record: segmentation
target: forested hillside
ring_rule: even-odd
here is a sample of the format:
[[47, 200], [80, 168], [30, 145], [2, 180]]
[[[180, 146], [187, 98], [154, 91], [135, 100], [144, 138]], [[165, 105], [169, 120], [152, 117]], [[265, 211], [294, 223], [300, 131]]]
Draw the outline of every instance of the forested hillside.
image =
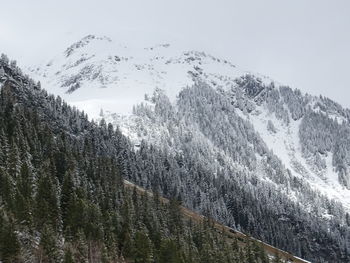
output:
[[[286, 189], [291, 182], [289, 173], [304, 185], [332, 200], [341, 203], [346, 213], [350, 211], [350, 145], [348, 136], [350, 111], [328, 98], [310, 95], [281, 84], [263, 75], [246, 71], [223, 58], [215, 57], [207, 53], [194, 50], [184, 50], [171, 44], [161, 44], [148, 47], [141, 46], [125, 45], [106, 36], [88, 35], [67, 47], [47, 61], [36, 66], [31, 65], [30, 73], [45, 84], [45, 88], [87, 112], [90, 118], [99, 119], [104, 118], [121, 128], [122, 133], [138, 145], [144, 140], [155, 147], [165, 149], [168, 153], [180, 155], [188, 150], [182, 142], [188, 140], [194, 148], [192, 152], [201, 152], [205, 154], [192, 153], [198, 163], [201, 156], [212, 159], [209, 163], [217, 168], [221, 166], [229, 166], [245, 174], [251, 172], [259, 178], [270, 177], [280, 177], [279, 181]], [[291, 199], [302, 204], [305, 200], [300, 195], [310, 196], [308, 189], [302, 193], [295, 191], [287, 193]], [[333, 213], [323, 206], [317, 213], [329, 218]], [[162, 95], [160, 100], [152, 98], [155, 90]], [[306, 202], [305, 206], [319, 206], [314, 202]], [[201, 96], [201, 101], [195, 100], [187, 96]], [[167, 115], [157, 112], [152, 111], [165, 109]], [[140, 103], [147, 107], [144, 112], [140, 107]], [[206, 96], [215, 96], [215, 100]], [[137, 110], [132, 113], [132, 107]]]
[[[124, 187], [123, 178], [142, 178], [141, 171], [145, 161], [132, 151], [128, 142], [119, 131], [101, 121], [99, 125], [88, 121], [86, 115], [69, 106], [60, 99], [48, 94], [29, 78], [23, 76], [14, 63], [9, 64], [6, 57], [2, 56], [0, 63], [1, 90], [0, 95], [0, 262], [175, 262], [270, 262], [264, 251], [257, 243], [250, 243], [246, 246], [239, 247], [237, 241], [227, 242], [226, 237], [214, 231], [209, 220], [202, 224], [194, 223], [183, 217], [179, 209], [180, 197], [174, 189], [169, 189], [168, 195], [173, 197], [169, 204], [161, 203], [157, 194], [152, 197]], [[155, 174], [167, 173], [167, 169], [162, 170], [148, 159], [148, 164], [156, 169]], [[148, 155], [156, 157], [150, 147]], [[277, 256], [274, 262], [280, 262]]]
[[[272, 135], [282, 128], [279, 122], [289, 122], [289, 111], [278, 101], [289, 95], [290, 88], [281, 89], [281, 94], [276, 88], [263, 85], [253, 78], [248, 76], [239, 82], [243, 90], [218, 91], [203, 82], [199, 82], [195, 85], [184, 89], [180, 92], [176, 105], [172, 104], [161, 90], [157, 90], [152, 96], [148, 98], [149, 102], [134, 107], [135, 123], [130, 129], [138, 132], [139, 136], [144, 139], [139, 151], [141, 155], [144, 150], [144, 141], [151, 142], [168, 155], [165, 165], [169, 172], [173, 171], [172, 175], [158, 183], [163, 193], [168, 194], [169, 184], [174, 185], [186, 205], [195, 210], [203, 213], [208, 210], [210, 214], [220, 221], [249, 233], [278, 247], [315, 262], [347, 262], [348, 252], [349, 215], [340, 203], [328, 198], [316, 189], [312, 188], [306, 180], [307, 174], [302, 177], [286, 168], [279, 158], [269, 148], [250, 122], [254, 115], [248, 115], [247, 109], [256, 110], [264, 104], [279, 116], [274, 121], [266, 122], [265, 130]], [[154, 184], [154, 176], [142, 177], [134, 181], [146, 187]], [[296, 117], [300, 108], [291, 103], [295, 110], [289, 110]], [[143, 174], [151, 174], [152, 167], [145, 166]], [[254, 97], [257, 102], [252, 103], [246, 96]], [[233, 92], [242, 92], [242, 96], [233, 96]], [[304, 168], [295, 160], [295, 167]], [[156, 163], [159, 167], [164, 166], [164, 161]], [[305, 114], [312, 114], [311, 108]], [[322, 130], [313, 130], [317, 133], [322, 133]], [[304, 121], [300, 127], [306, 126]], [[304, 143], [305, 148], [310, 144]], [[177, 161], [170, 162], [172, 158]], [[249, 82], [252, 87], [247, 87]], [[161, 160], [160, 156], [155, 160]], [[238, 108], [244, 109], [245, 113]]]
[[[245, 110], [256, 106], [243, 97], [239, 100], [233, 100], [228, 92], [218, 92], [204, 83], [199, 82], [181, 92], [175, 108], [159, 89], [148, 99], [151, 104], [138, 105], [134, 110], [136, 116], [142, 116], [138, 123], [141, 135], [146, 139], [136, 146], [103, 120], [98, 125], [88, 121], [87, 116], [41, 89], [40, 85], [23, 76], [15, 64], [3, 56], [1, 60], [0, 75], [2, 84], [1, 97], [1, 206], [3, 224], [2, 235], [2, 257], [17, 257], [31, 261], [64, 257], [68, 260], [82, 261], [81, 257], [92, 262], [131, 259], [139, 249], [155, 260], [161, 260], [162, 247], [170, 246], [169, 250], [176, 252], [174, 256], [183, 262], [214, 262], [221, 259], [225, 262], [235, 262], [236, 255], [228, 257], [226, 253], [238, 254], [238, 262], [260, 262], [257, 256], [250, 257], [252, 248], [240, 252], [223, 242], [222, 238], [213, 232], [183, 220], [174, 224], [176, 202], [172, 202], [172, 206], [157, 205], [157, 201], [131, 193], [124, 189], [121, 178], [125, 178], [147, 189], [183, 203], [187, 207], [212, 217], [232, 227], [237, 228], [273, 245], [314, 262], [349, 262], [349, 217], [340, 204], [312, 189], [299, 178], [289, 172], [269, 149], [247, 120], [235, 109], [244, 105]], [[248, 78], [240, 82], [243, 89], [248, 82], [259, 88], [259, 84]], [[262, 89], [249, 89], [249, 96], [263, 95]], [[207, 233], [208, 241], [198, 240], [198, 233]], [[158, 132], [158, 144], [153, 144], [152, 136]], [[137, 242], [146, 243], [148, 248], [137, 248]], [[283, 121], [288, 121], [282, 111], [276, 108]], [[268, 126], [271, 133], [277, 128], [271, 122]], [[166, 132], [172, 136], [163, 136]]]

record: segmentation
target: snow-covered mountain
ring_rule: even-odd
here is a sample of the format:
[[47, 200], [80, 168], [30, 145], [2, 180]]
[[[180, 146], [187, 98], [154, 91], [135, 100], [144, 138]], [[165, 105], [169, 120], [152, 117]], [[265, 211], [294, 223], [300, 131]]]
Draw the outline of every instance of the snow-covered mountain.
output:
[[[31, 70], [35, 77], [39, 77], [49, 91], [61, 96], [67, 101], [88, 113], [94, 119], [104, 118], [116, 125], [138, 145], [142, 139], [166, 149], [178, 153], [183, 151], [184, 144], [177, 142], [188, 136], [208, 152], [204, 157], [209, 159], [217, 169], [222, 161], [237, 169], [259, 174], [258, 178], [267, 181], [271, 180], [271, 171], [267, 171], [269, 166], [265, 152], [271, 152], [271, 156], [275, 156], [281, 167], [290, 178], [296, 178], [311, 189], [316, 190], [328, 197], [342, 203], [346, 208], [350, 210], [349, 176], [348, 172], [350, 160], [347, 131], [350, 130], [349, 120], [350, 112], [327, 98], [315, 97], [278, 85], [269, 78], [256, 74], [252, 74], [240, 69], [230, 62], [201, 52], [179, 50], [169, 44], [164, 44], [143, 48], [130, 47], [118, 44], [110, 38], [89, 35], [70, 46], [48, 62]], [[227, 109], [222, 108], [220, 115], [227, 119], [234, 116], [248, 126], [257, 141], [256, 145], [248, 138], [243, 138], [249, 151], [246, 158], [253, 158], [247, 163], [234, 157], [224, 144], [233, 142], [217, 141], [219, 134], [212, 137], [204, 129], [211, 124], [201, 124], [199, 120], [206, 116], [190, 113], [194, 110], [192, 104], [185, 107], [183, 97], [186, 92], [192, 96], [200, 96], [195, 92], [187, 91], [193, 85], [197, 87], [203, 86], [215, 92], [211, 95], [205, 94], [203, 99], [210, 99], [205, 96], [217, 95], [228, 104]], [[229, 129], [220, 140], [236, 134], [238, 128], [231, 123], [220, 127]], [[298, 200], [299, 193], [286, 190], [291, 199]], [[281, 183], [283, 189], [289, 182]], [[211, 132], [215, 133], [215, 127], [211, 127]], [[323, 211], [325, 216], [329, 216], [327, 211]], [[265, 148], [259, 152], [258, 147]], [[168, 116], [163, 117], [168, 110]]]
[[134, 183], [168, 197], [180, 197], [186, 207], [202, 213], [208, 213], [222, 223], [249, 233], [276, 246], [317, 262], [331, 262], [341, 254], [342, 262], [348, 262], [350, 215], [350, 111], [328, 98], [313, 96], [280, 84], [267, 77], [240, 69], [230, 62], [198, 51], [184, 51], [169, 44], [143, 48], [121, 45], [109, 38], [90, 35], [64, 49], [53, 59], [30, 70], [32, 77], [41, 81], [43, 87], [88, 113], [90, 117], [100, 122], [101, 129], [112, 132], [103, 119], [117, 127], [131, 140], [134, 149], [123, 157], [132, 160], [140, 166], [139, 170], [132, 172], [126, 163], [122, 168]]
[[174, 101], [180, 90], [185, 87], [193, 85], [195, 79], [199, 77], [214, 86], [225, 87], [234, 84], [234, 79], [244, 74], [245, 72], [226, 60], [222, 60], [201, 52], [180, 50], [169, 44], [161, 44], [150, 47], [141, 48], [122, 45], [116, 43], [107, 37], [100, 37], [89, 35], [70, 46], [65, 51], [46, 63], [32, 70], [36, 74], [42, 76], [45, 83], [49, 85], [51, 90], [73, 104], [84, 107], [91, 117], [97, 117], [101, 108], [108, 111], [125, 114], [131, 114], [133, 105], [144, 101], [144, 94], [152, 94], [155, 88], [164, 90], [169, 98]]

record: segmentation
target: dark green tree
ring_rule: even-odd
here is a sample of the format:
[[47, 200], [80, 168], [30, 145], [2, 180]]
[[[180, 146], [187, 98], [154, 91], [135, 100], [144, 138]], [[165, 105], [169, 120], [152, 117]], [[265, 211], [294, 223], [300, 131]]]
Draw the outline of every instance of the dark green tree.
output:
[[133, 258], [135, 263], [148, 263], [152, 262], [153, 255], [152, 248], [150, 240], [147, 235], [144, 232], [138, 231], [135, 234], [133, 245]]
[[45, 224], [49, 224], [55, 229], [59, 228], [60, 217], [60, 213], [58, 203], [58, 199], [56, 187], [52, 181], [51, 177], [42, 173], [39, 179], [37, 192], [36, 197], [36, 222], [39, 229]]
[[159, 263], [180, 263], [182, 262], [180, 253], [176, 243], [173, 240], [165, 239], [163, 240], [162, 240], [160, 249], [159, 254]]
[[20, 262], [20, 244], [16, 233], [15, 230], [14, 224], [6, 221], [3, 217], [1, 220], [0, 220], [2, 224], [0, 227], [0, 256], [1, 260], [5, 263], [10, 262], [8, 263]]

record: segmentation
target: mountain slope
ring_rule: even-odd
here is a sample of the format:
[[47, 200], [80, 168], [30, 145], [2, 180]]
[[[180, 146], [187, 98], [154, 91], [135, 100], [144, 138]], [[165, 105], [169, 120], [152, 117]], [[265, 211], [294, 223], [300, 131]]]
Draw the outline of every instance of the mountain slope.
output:
[[[218, 59], [202, 52], [178, 50], [169, 44], [164, 44], [143, 48], [119, 45], [107, 37], [100, 37], [89, 35], [73, 44], [60, 54], [48, 62], [32, 70], [36, 74], [40, 75], [45, 83], [54, 93], [63, 97], [69, 102], [80, 106], [88, 104], [89, 115], [96, 117], [99, 113], [101, 108], [116, 113], [131, 113], [132, 106], [143, 101], [145, 93], [152, 93], [155, 88], [163, 89], [171, 100], [175, 100], [176, 96], [181, 89], [194, 83], [193, 79], [198, 75], [204, 74], [209, 81], [218, 85], [224, 85], [245, 72], [227, 61]], [[220, 78], [226, 75], [226, 79]]]
[[[324, 194], [350, 208], [349, 173], [349, 162], [344, 155], [339, 157], [332, 148], [341, 147], [342, 143], [334, 143], [338, 138], [332, 138], [343, 122], [346, 127], [349, 117], [349, 111], [327, 98], [318, 98], [278, 85], [264, 76], [255, 75], [249, 80], [240, 85], [236, 80], [248, 73], [239, 69], [230, 62], [213, 57], [204, 53], [192, 51], [182, 52], [168, 44], [160, 45], [148, 48], [133, 48], [115, 44], [110, 38], [89, 35], [69, 47], [62, 53], [45, 65], [33, 70], [51, 91], [88, 113], [91, 118], [100, 119], [102, 114], [104, 118], [116, 125], [137, 144], [144, 138], [155, 144], [160, 131], [150, 123], [145, 127], [138, 127], [143, 120], [132, 114], [132, 108], [141, 103], [146, 103], [153, 107], [153, 103], [145, 97], [146, 93], [152, 96], [155, 89], [160, 90], [167, 96], [172, 104], [176, 103], [176, 98], [181, 90], [200, 81], [218, 90], [223, 90], [231, 99], [241, 117], [251, 123], [254, 129], [271, 150], [281, 159], [284, 166], [296, 176], [300, 176], [307, 180], [313, 189], [319, 190]], [[315, 146], [304, 146], [304, 140], [310, 141], [315, 140], [317, 144], [324, 144], [324, 140], [319, 141], [320, 134], [312, 134], [313, 138], [307, 138], [313, 132], [307, 131], [315, 127], [303, 127], [312, 112], [319, 116], [323, 122], [335, 122], [327, 131], [326, 149], [317, 150]], [[148, 138], [139, 135], [143, 129], [150, 130]], [[273, 132], [266, 127], [271, 123], [278, 128]], [[350, 148], [346, 146], [342, 152], [347, 152]], [[346, 131], [343, 140], [347, 140]]]
[[[267, 256], [276, 261], [278, 257], [282, 260], [287, 261], [298, 263], [306, 263], [310, 262], [299, 258], [292, 255], [288, 252], [280, 250], [268, 244], [262, 242], [231, 228], [230, 228], [203, 216], [194, 212], [190, 210], [185, 207], [181, 207], [181, 211], [183, 215], [193, 221], [198, 223], [202, 223], [208, 220], [212, 225], [213, 229], [223, 235], [228, 237], [229, 241], [232, 238], [234, 243], [236, 239], [240, 244], [241, 246], [245, 246], [245, 244], [249, 244], [249, 241], [258, 242], [266, 252]], [[137, 189], [137, 191], [141, 193], [145, 193], [153, 198], [154, 194], [153, 193], [142, 188], [126, 180], [124, 182], [126, 187], [131, 187], [129, 188]], [[167, 198], [160, 198], [161, 202], [166, 203], [170, 202]]]
[[[0, 59], [0, 248], [0, 262], [157, 262], [161, 263], [176, 262], [247, 262], [266, 263], [274, 261], [267, 256], [263, 246], [252, 239], [244, 240], [244, 245], [222, 233], [213, 227], [210, 220], [192, 221], [182, 215], [178, 200], [173, 199], [168, 202], [161, 202], [159, 195], [155, 194], [151, 197], [128, 183], [126, 188], [122, 177], [137, 177], [141, 170], [140, 158], [132, 150], [127, 139], [111, 126], [104, 123], [97, 125], [88, 121], [86, 115], [72, 108], [60, 99], [48, 94], [30, 79], [24, 76], [14, 63], [9, 64], [5, 56]], [[144, 161], [149, 167], [153, 164], [151, 160], [152, 152], [144, 151]], [[283, 252], [282, 257], [292, 256]], [[166, 171], [157, 169], [157, 173]]]
[[[203, 213], [208, 213], [221, 222], [244, 231], [300, 256], [318, 262], [347, 262], [349, 215], [349, 138], [349, 110], [326, 98], [311, 96], [278, 84], [262, 76], [247, 74], [230, 63], [199, 52], [178, 52], [168, 45], [162, 45], [148, 49], [118, 48], [111, 39], [89, 36], [74, 44], [50, 63], [35, 70], [52, 91], [85, 110], [94, 118], [104, 118], [115, 125], [134, 142], [138, 159], [144, 164], [139, 175], [129, 178], [145, 188], [151, 188], [167, 196], [179, 195], [187, 207]], [[145, 165], [152, 158], [152, 166]]]

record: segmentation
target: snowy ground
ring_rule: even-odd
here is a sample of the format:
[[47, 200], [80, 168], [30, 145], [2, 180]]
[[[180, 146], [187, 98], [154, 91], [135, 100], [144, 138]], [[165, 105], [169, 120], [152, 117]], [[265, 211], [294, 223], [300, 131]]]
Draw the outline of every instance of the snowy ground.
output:
[[[132, 114], [133, 106], [145, 101], [145, 94], [152, 94], [156, 88], [162, 89], [174, 103], [178, 93], [185, 87], [193, 84], [193, 77], [204, 81], [214, 87], [228, 90], [235, 85], [234, 79], [248, 73], [225, 60], [213, 57], [205, 53], [193, 51], [184, 51], [172, 45], [162, 44], [144, 48], [131, 45], [121, 45], [106, 37], [98, 37], [90, 35], [75, 43], [69, 48], [52, 59], [36, 68], [31, 68], [31, 75], [42, 82], [43, 87], [56, 95], [60, 96], [69, 103], [85, 111], [92, 119], [100, 119], [101, 108], [108, 117], [107, 121], [118, 122], [123, 133], [136, 142], [140, 139], [134, 128], [136, 119]], [[321, 174], [315, 171], [314, 167], [310, 166], [302, 155], [301, 147], [298, 134], [300, 121], [291, 120], [288, 125], [279, 120], [262, 106], [258, 106], [252, 114], [244, 114], [238, 111], [241, 116], [250, 121], [267, 145], [282, 161], [285, 166], [296, 176], [307, 180], [312, 188], [319, 190], [326, 195], [339, 201], [350, 211], [350, 192], [338, 183], [338, 175], [334, 172], [331, 153], [326, 158], [326, 168]], [[267, 130], [268, 119], [272, 121], [276, 129], [276, 133]], [[79, 83], [80, 87], [72, 93], [66, 93], [75, 83]], [[270, 83], [272, 79], [257, 74], [265, 83]], [[295, 199], [292, 192], [290, 198]]]

